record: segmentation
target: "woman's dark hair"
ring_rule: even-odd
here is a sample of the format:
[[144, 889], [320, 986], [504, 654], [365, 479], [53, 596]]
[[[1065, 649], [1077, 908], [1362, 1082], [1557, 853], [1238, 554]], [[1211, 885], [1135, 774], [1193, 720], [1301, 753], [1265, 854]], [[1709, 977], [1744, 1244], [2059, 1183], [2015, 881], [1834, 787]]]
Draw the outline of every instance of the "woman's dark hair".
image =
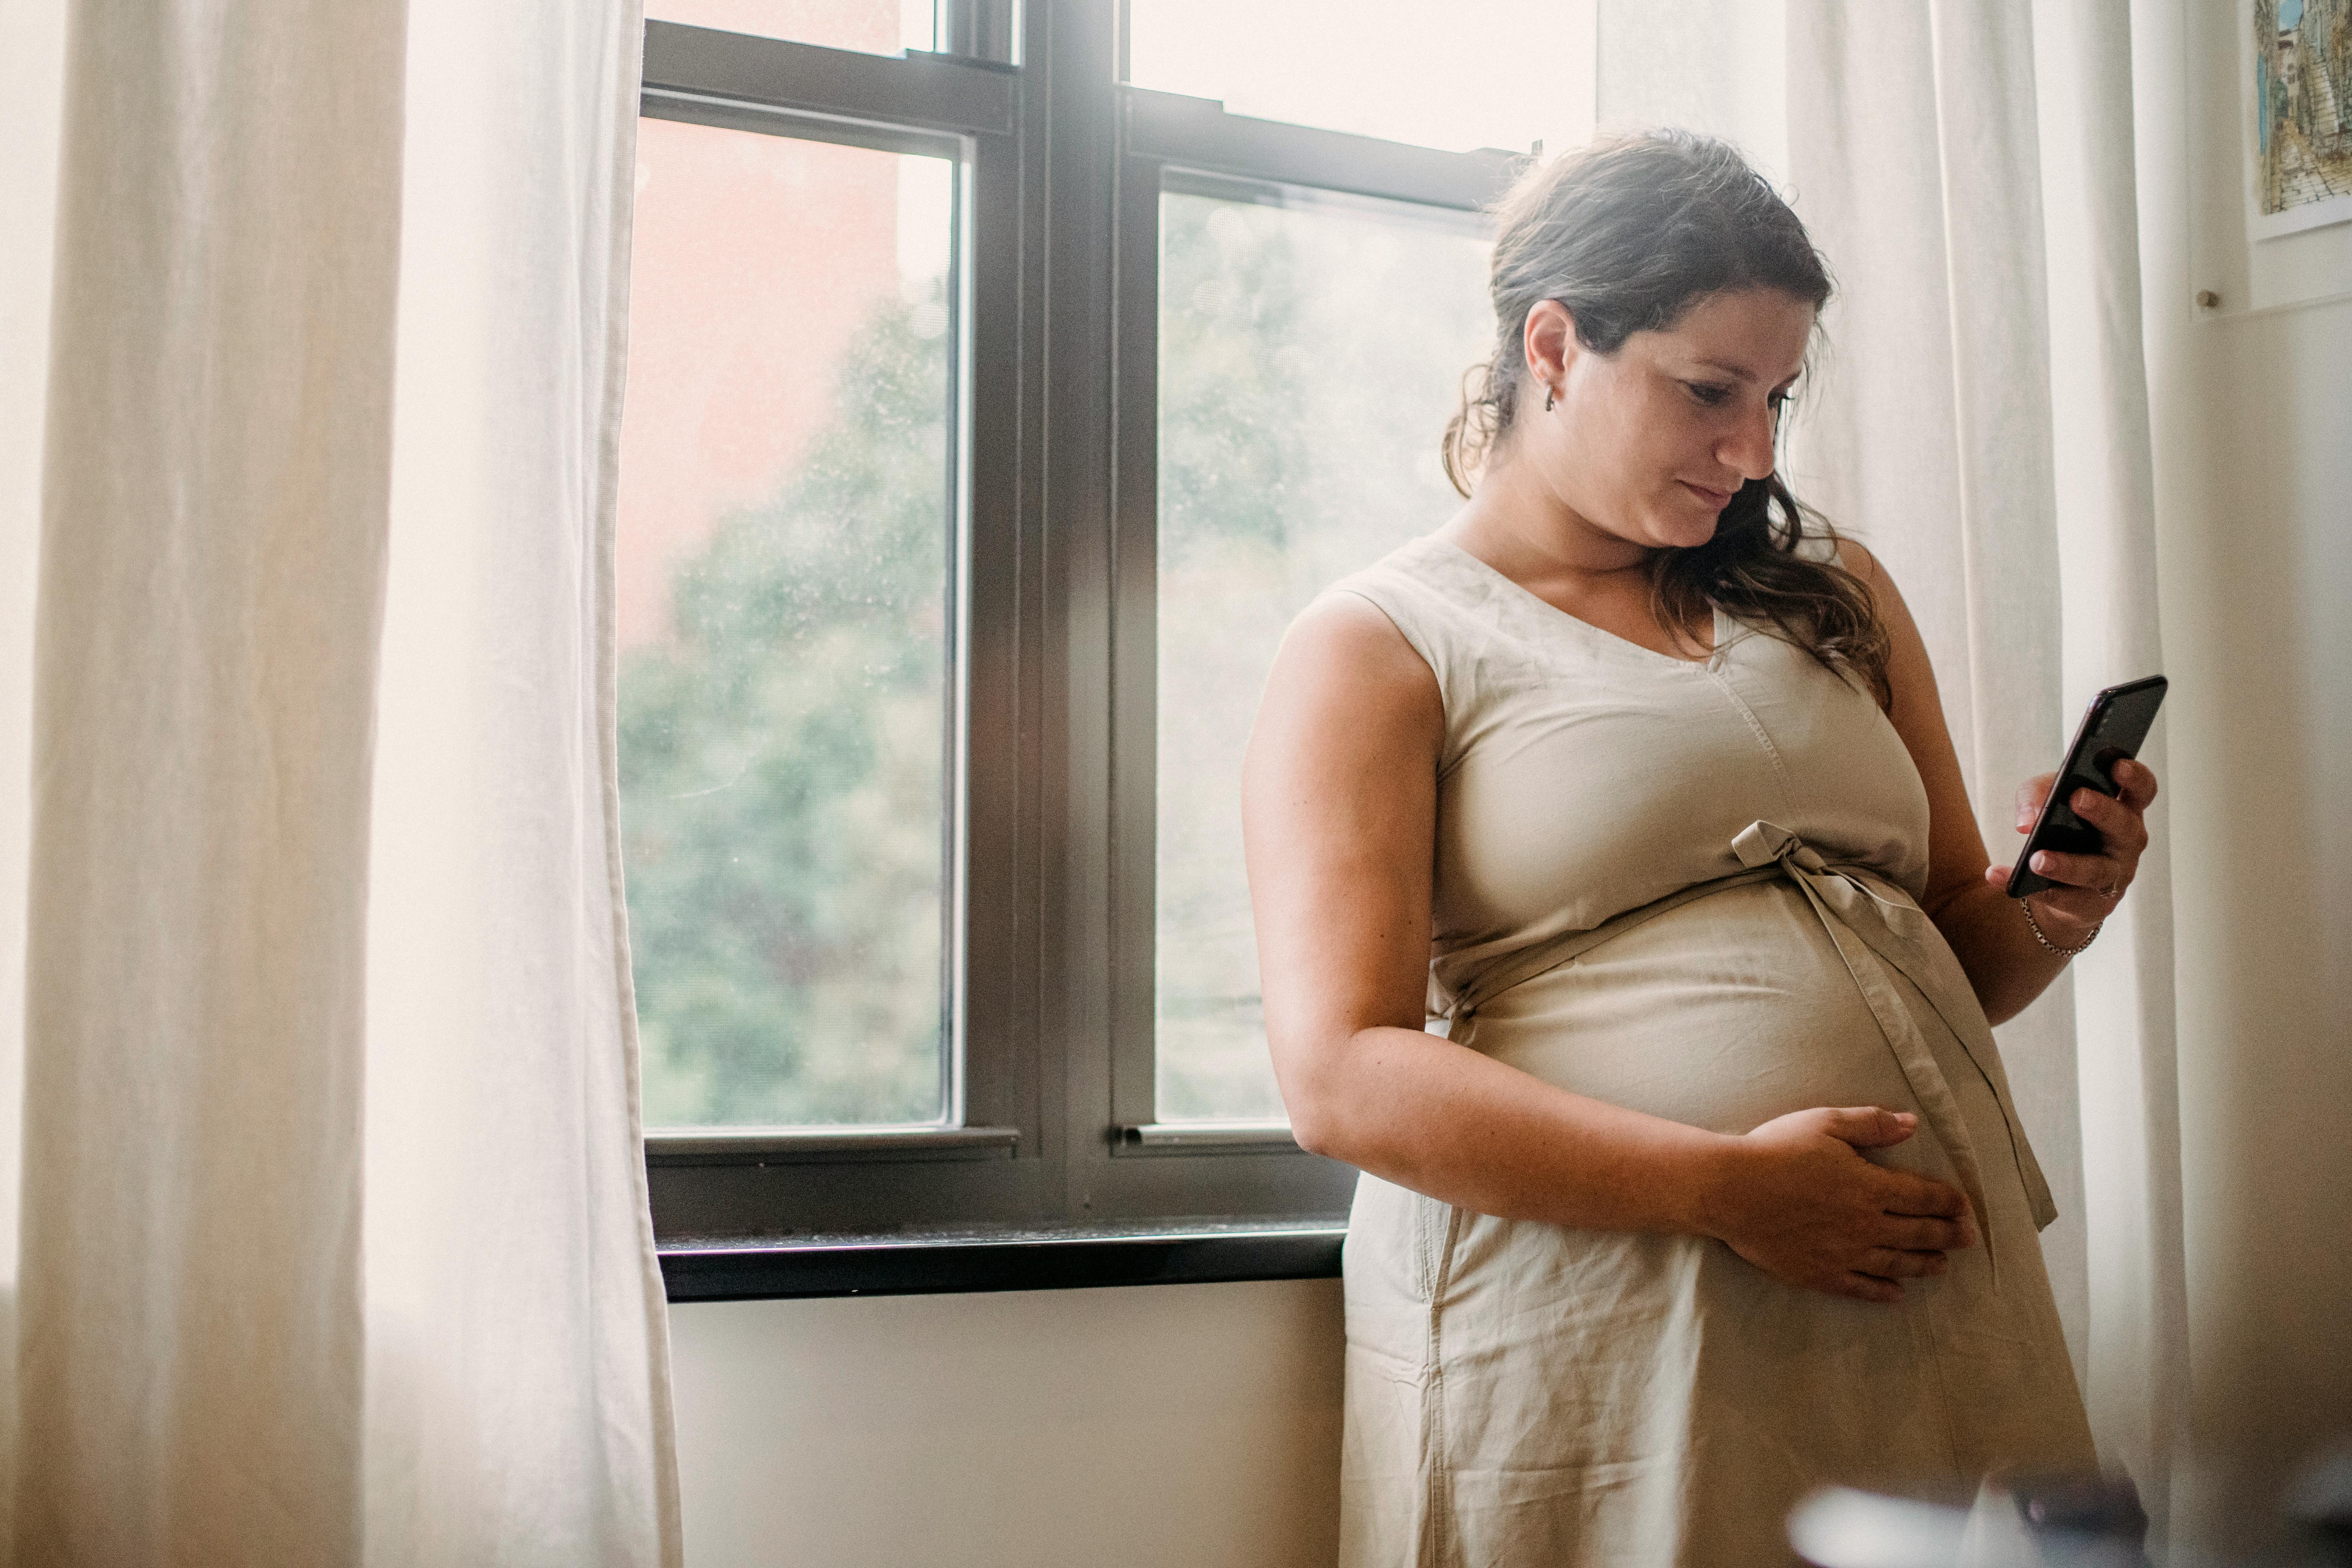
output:
[[[1614, 354], [1633, 332], [1670, 329], [1700, 300], [1721, 292], [1769, 288], [1819, 309], [1832, 294], [1831, 277], [1797, 216], [1730, 145], [1680, 131], [1657, 131], [1602, 139], [1528, 169], [1498, 202], [1490, 284], [1497, 330], [1494, 353], [1466, 374], [1462, 406], [1446, 427], [1443, 456], [1447, 475], [1465, 497], [1496, 446], [1507, 438], [1528, 383], [1522, 342], [1528, 315], [1539, 300], [1557, 300], [1571, 313], [1579, 343], [1602, 355]], [[1696, 547], [1656, 550], [1650, 563], [1653, 605], [1664, 626], [1689, 626], [1710, 607], [1773, 629], [1832, 670], [1859, 677], [1885, 702], [1888, 641], [1863, 583], [1839, 566], [1803, 559], [1797, 550], [1809, 532], [1832, 534], [1826, 523], [1801, 506], [1777, 474], [1746, 483], [1721, 514], [1713, 540]]]

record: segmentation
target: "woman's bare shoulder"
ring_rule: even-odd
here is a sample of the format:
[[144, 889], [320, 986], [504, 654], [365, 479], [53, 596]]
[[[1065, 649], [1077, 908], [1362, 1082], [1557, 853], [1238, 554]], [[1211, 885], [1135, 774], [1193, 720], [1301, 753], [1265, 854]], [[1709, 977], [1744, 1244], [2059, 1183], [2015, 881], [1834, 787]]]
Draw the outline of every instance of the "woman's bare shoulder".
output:
[[1428, 664], [1387, 614], [1370, 599], [1349, 591], [1324, 593], [1299, 614], [1287, 631], [1276, 663], [1276, 676], [1335, 682], [1353, 691], [1381, 690], [1399, 697], [1424, 694], [1434, 703], [1439, 697], [1438, 680]]
[[1299, 725], [1324, 740], [1352, 745], [1391, 746], [1408, 738], [1425, 742], [1433, 752], [1443, 736], [1444, 707], [1437, 677], [1395, 624], [1371, 601], [1350, 592], [1324, 593], [1292, 622], [1269, 674], [1261, 712], [1261, 729], [1269, 719], [1283, 726]]

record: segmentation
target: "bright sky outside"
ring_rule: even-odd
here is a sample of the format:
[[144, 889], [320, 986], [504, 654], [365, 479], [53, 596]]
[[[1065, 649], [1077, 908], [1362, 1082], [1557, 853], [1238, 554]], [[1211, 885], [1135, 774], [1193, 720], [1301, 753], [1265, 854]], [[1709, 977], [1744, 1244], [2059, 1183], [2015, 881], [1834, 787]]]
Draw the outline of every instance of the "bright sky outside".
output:
[[902, 297], [918, 305], [927, 300], [931, 281], [943, 277], [949, 259], [953, 164], [944, 158], [902, 154], [898, 161], [896, 250]]
[[1525, 153], [1538, 140], [1552, 151], [1587, 140], [1595, 122], [1595, 0], [1129, 0], [1129, 73], [1135, 86], [1221, 100], [1231, 113], [1309, 124], [1455, 151], [1485, 146]]

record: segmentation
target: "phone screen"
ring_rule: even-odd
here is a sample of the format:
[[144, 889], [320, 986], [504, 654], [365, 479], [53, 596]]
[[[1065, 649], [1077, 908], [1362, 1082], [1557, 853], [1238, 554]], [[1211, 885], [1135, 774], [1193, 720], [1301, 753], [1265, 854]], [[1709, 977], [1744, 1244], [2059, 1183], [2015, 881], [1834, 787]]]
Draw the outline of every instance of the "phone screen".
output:
[[2119, 793], [2112, 773], [2116, 763], [2137, 756], [2168, 687], [2165, 677], [2158, 676], [2105, 689], [2094, 699], [2040, 816], [2016, 864], [2007, 890], [2016, 898], [2053, 886], [2052, 880], [2030, 870], [2031, 855], [2044, 849], [2071, 854], [2097, 854], [2104, 847], [2101, 834], [2067, 806], [2075, 791], [2085, 787], [2113, 797]]

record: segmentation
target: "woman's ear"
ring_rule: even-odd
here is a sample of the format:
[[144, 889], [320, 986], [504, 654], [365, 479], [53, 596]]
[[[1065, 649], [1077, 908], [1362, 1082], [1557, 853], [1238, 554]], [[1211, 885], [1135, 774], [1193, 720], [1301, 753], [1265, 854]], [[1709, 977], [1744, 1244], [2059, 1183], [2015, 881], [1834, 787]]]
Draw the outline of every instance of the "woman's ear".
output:
[[1550, 391], [1560, 387], [1570, 363], [1582, 349], [1576, 337], [1574, 318], [1569, 310], [1557, 300], [1543, 300], [1530, 308], [1523, 331], [1523, 349], [1527, 369], [1532, 382]]

